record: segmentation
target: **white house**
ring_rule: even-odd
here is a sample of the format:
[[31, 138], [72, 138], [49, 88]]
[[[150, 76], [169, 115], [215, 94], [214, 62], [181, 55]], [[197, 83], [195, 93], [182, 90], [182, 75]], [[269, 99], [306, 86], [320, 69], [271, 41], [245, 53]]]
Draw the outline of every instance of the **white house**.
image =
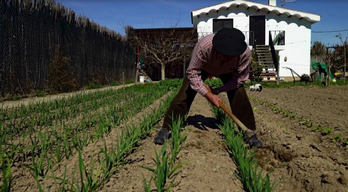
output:
[[245, 34], [247, 44], [252, 48], [258, 45], [269, 45], [269, 33], [271, 33], [275, 49], [279, 56], [279, 76], [287, 79], [292, 78], [291, 71], [282, 67], [289, 67], [299, 74], [310, 74], [310, 55], [311, 33], [311, 25], [319, 21], [321, 17], [320, 15], [298, 11], [276, 6], [276, 0], [269, 0], [267, 4], [257, 3], [245, 0], [234, 0], [198, 9], [191, 12], [192, 23], [197, 29], [199, 38], [215, 32], [224, 27], [233, 27], [239, 29]]

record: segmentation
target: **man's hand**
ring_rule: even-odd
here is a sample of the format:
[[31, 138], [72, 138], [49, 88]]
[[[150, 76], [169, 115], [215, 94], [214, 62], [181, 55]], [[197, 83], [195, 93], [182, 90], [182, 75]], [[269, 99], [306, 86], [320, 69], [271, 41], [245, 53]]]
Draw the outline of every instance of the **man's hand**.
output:
[[205, 96], [213, 105], [219, 108], [220, 108], [219, 102], [220, 102], [222, 101], [220, 97], [216, 95], [211, 92], [208, 92]]
[[212, 88], [206, 84], [204, 83], [205, 88], [209, 91], [207, 92], [212, 92]]
[[214, 89], [206, 84], [204, 84], [205, 88], [209, 91], [207, 92], [210, 92], [216, 95], [220, 93], [219, 88]]

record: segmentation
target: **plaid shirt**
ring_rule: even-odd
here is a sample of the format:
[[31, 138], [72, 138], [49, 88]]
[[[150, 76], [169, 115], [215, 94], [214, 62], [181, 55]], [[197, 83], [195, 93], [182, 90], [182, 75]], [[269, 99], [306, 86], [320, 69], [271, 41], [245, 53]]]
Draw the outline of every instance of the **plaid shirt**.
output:
[[220, 92], [229, 91], [240, 87], [249, 78], [250, 51], [248, 46], [244, 53], [242, 55], [235, 57], [230, 61], [226, 63], [222, 63], [222, 61], [218, 58], [218, 54], [213, 48], [212, 41], [215, 34], [210, 34], [199, 41], [194, 48], [189, 66], [186, 72], [187, 78], [189, 79], [191, 88], [199, 93], [204, 96], [208, 91], [205, 87], [202, 79], [201, 78], [201, 70], [203, 70], [209, 74], [217, 77], [221, 75], [231, 73], [231, 79], [225, 84], [220, 88]]

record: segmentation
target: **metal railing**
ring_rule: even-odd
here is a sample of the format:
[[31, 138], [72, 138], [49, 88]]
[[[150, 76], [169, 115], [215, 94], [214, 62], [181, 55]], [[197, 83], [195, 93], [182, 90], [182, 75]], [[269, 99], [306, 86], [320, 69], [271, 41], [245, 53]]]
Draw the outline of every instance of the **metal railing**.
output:
[[275, 50], [273, 38], [271, 37], [273, 37], [271, 31], [269, 31], [269, 44], [271, 51], [273, 62], [276, 69], [276, 82], [278, 86], [279, 83], [279, 64], [278, 57]]
[[270, 30], [269, 32], [273, 38], [272, 40], [274, 45], [276, 46], [279, 45], [285, 45], [285, 30]]

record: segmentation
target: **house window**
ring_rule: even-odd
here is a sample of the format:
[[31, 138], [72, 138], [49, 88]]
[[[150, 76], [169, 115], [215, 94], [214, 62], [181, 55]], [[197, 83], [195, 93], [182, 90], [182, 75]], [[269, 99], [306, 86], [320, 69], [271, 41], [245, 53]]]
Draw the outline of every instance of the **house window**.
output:
[[285, 31], [270, 31], [273, 38], [273, 41], [274, 45], [285, 45]]
[[233, 19], [213, 19], [213, 32], [215, 33], [221, 29], [224, 28], [233, 28]]

